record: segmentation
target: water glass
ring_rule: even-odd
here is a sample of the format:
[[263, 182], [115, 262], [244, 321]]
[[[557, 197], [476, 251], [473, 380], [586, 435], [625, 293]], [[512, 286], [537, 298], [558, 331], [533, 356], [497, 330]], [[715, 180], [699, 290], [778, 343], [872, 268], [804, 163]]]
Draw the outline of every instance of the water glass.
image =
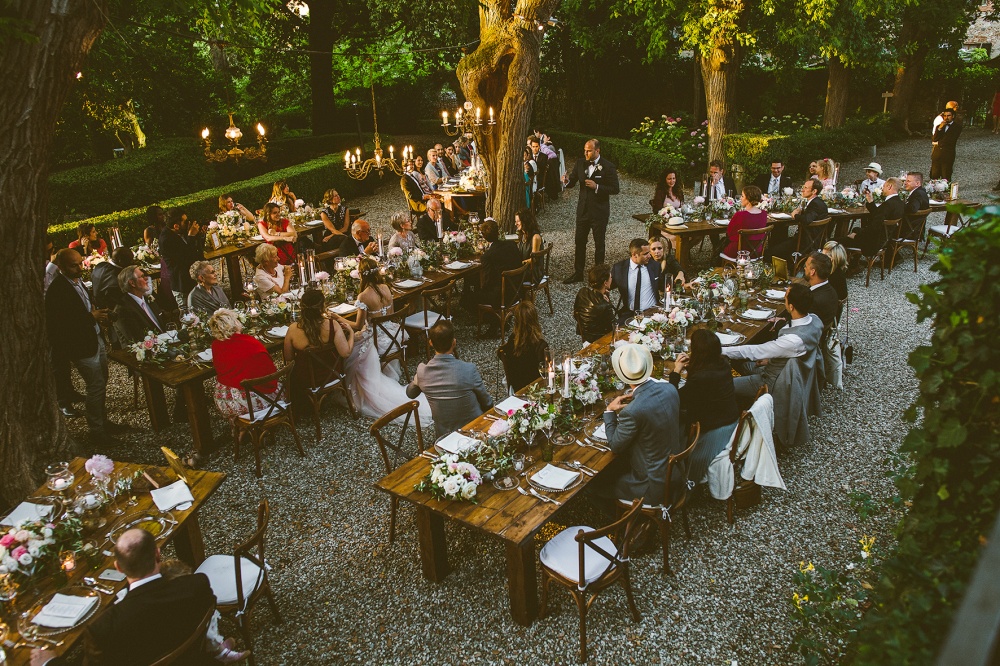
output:
[[519, 474], [524, 471], [525, 465], [525, 454], [515, 454], [512, 458], [512, 462], [514, 471]]

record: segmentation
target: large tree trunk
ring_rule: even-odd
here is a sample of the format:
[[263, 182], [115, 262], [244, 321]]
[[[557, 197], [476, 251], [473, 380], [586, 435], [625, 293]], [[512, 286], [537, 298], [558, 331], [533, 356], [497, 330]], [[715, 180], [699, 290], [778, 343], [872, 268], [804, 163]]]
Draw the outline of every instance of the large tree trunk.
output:
[[702, 71], [701, 70], [701, 56], [695, 51], [693, 62], [692, 74], [693, 88], [693, 101], [692, 114], [694, 122], [699, 123], [705, 119], [705, 110], [704, 106], [705, 100], [705, 96]]
[[899, 40], [900, 63], [897, 69], [890, 107], [890, 116], [896, 126], [908, 132], [910, 131], [908, 125], [911, 106], [914, 100], [929, 50], [929, 41], [923, 34], [923, 29], [912, 10], [908, 9], [903, 12], [903, 20]]
[[310, 56], [311, 122], [313, 135], [329, 134], [335, 131], [334, 121], [335, 103], [333, 84], [332, 52], [336, 37], [333, 24], [336, 14], [333, 0], [309, 0], [308, 4], [310, 12], [308, 30]]
[[736, 75], [739, 67], [739, 48], [734, 44], [716, 44], [708, 54], [703, 53], [700, 59], [702, 76], [704, 81], [707, 113], [709, 142], [709, 161], [718, 159], [724, 161], [723, 138], [725, 134], [735, 131], [736, 118], [735, 113]]
[[0, 408], [0, 505], [10, 505], [37, 487], [40, 476], [36, 459], [41, 455], [65, 452], [68, 437], [56, 404], [45, 326], [42, 271], [47, 217], [47, 178], [51, 147], [60, 108], [88, 51], [104, 27], [105, 0], [63, 0], [56, 2], [13, 0], [7, 8], [33, 38], [27, 39], [5, 35], [0, 46], [0, 80], [4, 81], [5, 93], [0, 100], [0, 192], [0, 228], [9, 248], [13, 249], [0, 264], [0, 284], [5, 284], [4, 314], [0, 319], [0, 374], [6, 387]]
[[841, 59], [837, 56], [830, 56], [828, 63], [828, 86], [823, 119], [823, 129], [828, 129], [841, 127], [845, 121], [848, 102], [850, 72], [844, 65]]
[[532, 108], [540, 77], [539, 55], [543, 32], [513, 15], [536, 18], [545, 22], [553, 13], [560, 0], [519, 0], [512, 12], [510, 3], [499, 0], [480, 0], [480, 45], [461, 59], [456, 73], [466, 99], [482, 109], [484, 120], [489, 106], [494, 109], [498, 121], [490, 134], [477, 129], [475, 138], [489, 176], [490, 191], [486, 211], [505, 229], [510, 230], [513, 226], [515, 212], [524, 206], [523, 153], [531, 119]]

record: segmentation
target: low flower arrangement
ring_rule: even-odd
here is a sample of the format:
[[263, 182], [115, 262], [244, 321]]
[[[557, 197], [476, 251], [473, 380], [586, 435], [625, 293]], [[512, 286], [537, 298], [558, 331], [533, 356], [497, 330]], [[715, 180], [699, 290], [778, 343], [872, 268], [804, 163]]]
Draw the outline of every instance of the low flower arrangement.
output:
[[712, 219], [730, 219], [738, 208], [738, 203], [731, 197], [721, 197], [710, 201], [706, 203], [706, 211], [711, 215]]
[[208, 222], [206, 238], [206, 248], [214, 249], [211, 239], [212, 234], [217, 234], [223, 245], [238, 245], [249, 241], [257, 232], [256, 227], [246, 220], [235, 210], [217, 214], [216, 220]]
[[934, 179], [929, 181], [925, 186], [925, 190], [929, 193], [945, 194], [950, 192], [951, 185], [947, 179]]
[[150, 330], [144, 339], [129, 346], [129, 351], [135, 355], [136, 359], [140, 362], [146, 362], [159, 365], [166, 361], [173, 360], [177, 355], [171, 344], [166, 336], [160, 336]]
[[588, 361], [584, 361], [579, 367], [570, 373], [570, 392], [569, 399], [573, 401], [578, 402], [585, 406], [594, 404], [600, 400], [602, 395], [596, 376], [593, 370], [594, 366]]
[[444, 233], [442, 241], [443, 247], [442, 252], [447, 252], [453, 255], [459, 259], [467, 259], [475, 257], [476, 251], [467, 234], [463, 231], [449, 231]]
[[784, 188], [781, 196], [775, 197], [767, 195], [765, 200], [761, 204], [761, 209], [772, 213], [783, 213], [790, 214], [801, 205], [801, 199], [794, 195], [792, 188]]
[[525, 439], [530, 441], [535, 432], [552, 428], [554, 424], [555, 417], [558, 411], [556, 405], [543, 399], [540, 389], [530, 389], [524, 397], [526, 405], [520, 409], [508, 411], [507, 418], [510, 432]]
[[445, 454], [431, 465], [431, 469], [427, 476], [414, 486], [416, 490], [428, 492], [438, 500], [459, 500], [476, 503], [477, 488], [482, 482], [482, 477], [478, 469], [470, 462], [463, 460], [458, 454]]
[[21, 521], [0, 537], [0, 574], [9, 574], [20, 584], [30, 583], [33, 578], [39, 578], [58, 571], [61, 565], [59, 556], [62, 551], [82, 552], [83, 548], [82, 537], [82, 522], [74, 517], [68, 516], [53, 522], [45, 521]]
[[158, 245], [154, 239], [153, 245], [140, 244], [132, 248], [133, 254], [136, 261], [145, 266], [149, 266], [160, 262], [160, 257], [158, 251]]
[[850, 208], [863, 206], [865, 201], [864, 197], [852, 187], [845, 187], [839, 192], [835, 192], [829, 193], [825, 192], [821, 195], [823, 199], [828, 205], [841, 208]]

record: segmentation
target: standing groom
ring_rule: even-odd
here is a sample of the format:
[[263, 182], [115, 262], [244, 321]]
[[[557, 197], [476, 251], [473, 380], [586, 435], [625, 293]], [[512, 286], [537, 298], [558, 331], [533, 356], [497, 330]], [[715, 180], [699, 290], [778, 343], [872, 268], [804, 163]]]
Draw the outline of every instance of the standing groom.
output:
[[578, 200], [575, 237], [575, 258], [574, 273], [563, 282], [567, 284], [583, 281], [588, 236], [592, 229], [595, 244], [595, 264], [603, 264], [605, 256], [605, 237], [610, 214], [610, 206], [609, 197], [619, 193], [619, 182], [616, 167], [611, 162], [600, 157], [600, 143], [596, 138], [585, 142], [584, 153], [585, 159], [577, 160], [572, 174], [564, 175], [563, 180], [567, 188], [572, 188], [580, 181], [582, 185]]

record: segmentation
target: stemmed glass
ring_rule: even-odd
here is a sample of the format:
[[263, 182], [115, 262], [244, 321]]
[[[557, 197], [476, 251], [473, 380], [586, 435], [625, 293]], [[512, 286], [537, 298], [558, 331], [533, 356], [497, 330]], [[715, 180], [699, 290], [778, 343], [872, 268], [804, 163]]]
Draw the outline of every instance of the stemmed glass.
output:
[[168, 334], [171, 342], [176, 342], [178, 339], [178, 329], [176, 323], [171, 322], [166, 325], [166, 331]]

